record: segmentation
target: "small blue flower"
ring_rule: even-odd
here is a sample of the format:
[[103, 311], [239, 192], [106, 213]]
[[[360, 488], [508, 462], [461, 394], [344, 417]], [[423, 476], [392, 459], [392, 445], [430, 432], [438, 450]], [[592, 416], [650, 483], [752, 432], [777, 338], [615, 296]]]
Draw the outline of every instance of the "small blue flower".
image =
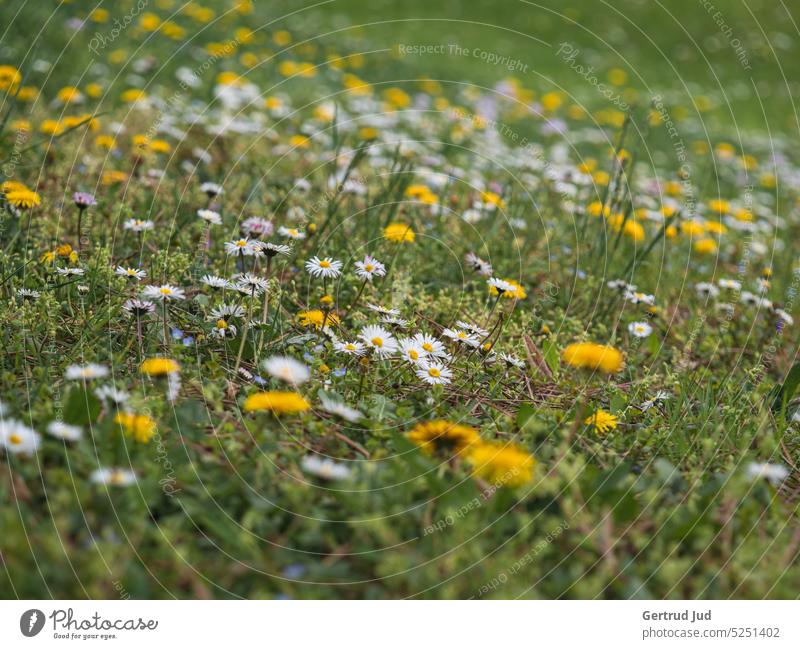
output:
[[306, 572], [305, 566], [298, 564], [290, 564], [284, 568], [283, 573], [283, 577], [290, 579], [298, 579], [304, 576]]
[[255, 383], [260, 386], [265, 385], [267, 382], [263, 377], [259, 375], [255, 375], [253, 378], [254, 383]]
[[171, 334], [174, 339], [182, 339], [184, 336], [184, 332], [180, 329], [178, 328], [174, 328], [171, 330]]
[[340, 367], [333, 370], [332, 374], [337, 377], [341, 377], [346, 375], [346, 370], [344, 367]]
[[182, 341], [183, 345], [189, 347], [187, 346], [191, 346], [194, 342], [194, 340], [195, 340], [193, 336], [185, 336]]
[[303, 355], [304, 360], [305, 360], [310, 363], [311, 362], [313, 362], [314, 358], [314, 356], [307, 352], [306, 351]]

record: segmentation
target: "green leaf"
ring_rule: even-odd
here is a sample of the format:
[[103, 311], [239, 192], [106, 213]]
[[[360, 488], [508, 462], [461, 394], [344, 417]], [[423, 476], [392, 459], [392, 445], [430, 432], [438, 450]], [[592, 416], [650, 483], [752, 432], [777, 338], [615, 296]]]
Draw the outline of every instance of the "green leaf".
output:
[[771, 407], [772, 411], [779, 414], [784, 417], [788, 403], [792, 400], [797, 389], [800, 384], [800, 363], [794, 363], [782, 385], [776, 385], [771, 392], [773, 396]]
[[100, 413], [102, 406], [101, 402], [93, 393], [88, 391], [83, 387], [74, 386], [70, 391], [67, 396], [63, 413], [63, 420], [67, 423], [77, 425], [87, 425], [96, 420]]

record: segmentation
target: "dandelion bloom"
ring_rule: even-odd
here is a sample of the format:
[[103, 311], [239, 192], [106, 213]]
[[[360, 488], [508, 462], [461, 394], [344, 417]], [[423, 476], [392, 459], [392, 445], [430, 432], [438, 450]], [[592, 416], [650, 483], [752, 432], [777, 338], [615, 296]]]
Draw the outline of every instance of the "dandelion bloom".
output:
[[317, 329], [321, 329], [324, 321], [326, 326], [339, 323], [339, 319], [337, 315], [333, 313], [329, 313], [326, 315], [322, 310], [306, 310], [298, 313], [298, 318], [301, 326], [306, 327], [313, 327]]
[[115, 423], [119, 424], [126, 434], [133, 437], [137, 441], [141, 443], [148, 443], [156, 432], [156, 422], [150, 417], [146, 415], [139, 415], [134, 413], [126, 412], [117, 414], [114, 419]]
[[473, 467], [474, 474], [490, 483], [494, 487], [508, 486], [513, 487], [524, 485], [533, 479], [533, 473], [536, 463], [535, 458], [516, 445], [509, 445], [494, 443], [476, 445], [470, 454], [469, 460]]
[[272, 391], [255, 393], [251, 395], [245, 400], [243, 408], [247, 412], [267, 410], [276, 415], [298, 413], [309, 409], [310, 405], [306, 399], [296, 392]]
[[41, 198], [37, 192], [24, 188], [19, 189], [15, 189], [5, 194], [5, 198], [7, 202], [17, 208], [24, 209], [28, 209], [41, 205]]
[[384, 238], [391, 242], [400, 243], [412, 243], [415, 239], [415, 233], [411, 227], [412, 226], [401, 223], [390, 223], [383, 231]]
[[601, 433], [604, 433], [617, 428], [618, 420], [616, 416], [601, 409], [599, 409], [589, 417], [584, 420], [584, 424], [593, 426], [595, 430]]
[[598, 370], [607, 374], [615, 373], [621, 370], [623, 366], [623, 354], [614, 347], [592, 343], [575, 343], [567, 346], [562, 352], [561, 357], [563, 362], [573, 367], [592, 370]]
[[151, 376], [160, 376], [177, 372], [180, 368], [179, 363], [175, 360], [163, 357], [152, 357], [144, 360], [141, 365], [140, 368], [141, 373]]
[[479, 443], [480, 438], [477, 430], [471, 426], [459, 424], [445, 420], [432, 420], [419, 423], [410, 431], [406, 435], [408, 439], [420, 447], [426, 454], [431, 454], [445, 450], [456, 454], [460, 453], [474, 444]]

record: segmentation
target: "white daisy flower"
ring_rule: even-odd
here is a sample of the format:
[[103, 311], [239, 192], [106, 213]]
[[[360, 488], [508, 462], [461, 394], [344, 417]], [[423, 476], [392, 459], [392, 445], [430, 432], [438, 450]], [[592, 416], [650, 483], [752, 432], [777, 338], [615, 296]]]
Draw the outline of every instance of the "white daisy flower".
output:
[[449, 355], [443, 343], [436, 338], [430, 335], [422, 333], [419, 333], [413, 336], [413, 340], [429, 355], [438, 358], [447, 358]]
[[628, 325], [628, 330], [630, 334], [638, 338], [645, 338], [651, 334], [653, 329], [651, 325], [646, 322], [633, 322]]
[[206, 194], [210, 198], [212, 198], [224, 194], [222, 186], [212, 182], [205, 182], [200, 185], [200, 191]]
[[266, 372], [273, 377], [293, 385], [299, 385], [307, 381], [310, 377], [310, 372], [307, 366], [293, 358], [286, 356], [273, 356], [263, 361], [262, 366]]
[[95, 389], [95, 394], [100, 400], [109, 402], [118, 406], [127, 402], [130, 398], [130, 394], [113, 386], [101, 386]]
[[115, 275], [121, 276], [139, 281], [147, 276], [147, 272], [145, 270], [129, 267], [117, 266], [115, 270]]
[[301, 240], [305, 238], [305, 233], [301, 231], [296, 228], [288, 228], [284, 226], [280, 226], [278, 230], [278, 234], [284, 237], [296, 240]]
[[127, 220], [123, 223], [123, 229], [135, 232], [142, 232], [148, 230], [152, 230], [154, 227], [154, 223], [149, 220], [131, 218]]
[[486, 338], [489, 334], [489, 332], [482, 328], [474, 324], [463, 321], [456, 321], [456, 326], [461, 329], [463, 329], [481, 338]]
[[288, 256], [291, 251], [290, 246], [283, 244], [277, 244], [269, 242], [258, 242], [258, 248], [260, 253], [270, 258], [277, 256]]
[[65, 380], [89, 380], [107, 377], [110, 371], [104, 366], [93, 363], [89, 363], [85, 365], [72, 365], [68, 367], [65, 372]]
[[364, 280], [370, 281], [375, 277], [384, 277], [386, 273], [385, 265], [369, 255], [366, 255], [363, 261], [359, 261], [355, 263], [357, 276]]
[[365, 352], [365, 348], [364, 344], [358, 341], [347, 342], [343, 341], [335, 341], [333, 344], [335, 350], [348, 355], [357, 356], [362, 356]]
[[364, 415], [358, 410], [349, 406], [342, 402], [334, 400], [324, 396], [320, 396], [321, 409], [331, 414], [338, 416], [347, 421], [352, 422], [356, 422], [363, 418]]
[[314, 277], [333, 278], [338, 277], [341, 273], [342, 262], [331, 258], [319, 259], [316, 255], [311, 259], [305, 262], [305, 269]]
[[241, 238], [231, 241], [226, 241], [224, 244], [224, 249], [227, 255], [236, 255], [251, 256], [256, 254], [257, 250], [257, 246], [247, 238]]
[[525, 369], [525, 362], [512, 355], [508, 354], [504, 352], [499, 353], [499, 358], [503, 361], [509, 366], [515, 367], [519, 369]]
[[251, 273], [245, 273], [234, 276], [235, 286], [234, 284], [235, 289], [247, 295], [254, 296], [260, 295], [267, 290], [269, 282], [265, 278], [257, 276]]
[[82, 436], [83, 432], [82, 427], [68, 424], [61, 421], [51, 421], [46, 428], [47, 432], [54, 437], [68, 441], [78, 441]]
[[255, 216], [245, 219], [240, 226], [242, 233], [249, 237], [270, 237], [275, 229], [271, 221]]
[[222, 303], [211, 310], [209, 319], [213, 320], [226, 319], [233, 317], [241, 317], [245, 315], [245, 310], [241, 305], [235, 304], [230, 304]]
[[139, 317], [151, 313], [155, 310], [155, 304], [151, 301], [136, 299], [129, 299], [122, 305], [122, 309], [130, 316], [135, 316]]
[[220, 339], [235, 338], [237, 331], [237, 327], [229, 323], [223, 318], [218, 318], [210, 333], [212, 337]]
[[373, 311], [383, 315], [398, 316], [400, 315], [400, 311], [396, 309], [392, 308], [386, 308], [380, 305], [372, 303], [368, 303], [367, 308]]
[[736, 291], [741, 290], [741, 282], [731, 279], [723, 279], [718, 280], [718, 284], [720, 288]]
[[445, 328], [441, 334], [454, 341], [462, 343], [472, 347], [479, 347], [480, 341], [475, 335], [463, 330], [456, 330], [448, 328]]
[[16, 420], [0, 420], [0, 447], [4, 448], [8, 453], [17, 454], [30, 455], [36, 452], [41, 443], [41, 436], [31, 428]]
[[450, 383], [453, 375], [452, 371], [441, 362], [433, 360], [423, 360], [416, 369], [415, 373], [419, 378], [432, 385], [442, 385]]
[[95, 484], [113, 486], [130, 486], [136, 483], [137, 479], [134, 472], [130, 470], [121, 468], [99, 468], [91, 473], [90, 477], [90, 481]]
[[301, 466], [303, 470], [317, 477], [327, 480], [344, 480], [350, 477], [350, 471], [345, 465], [335, 462], [329, 458], [325, 458], [315, 455], [307, 455], [301, 461]]
[[56, 268], [56, 274], [63, 276], [82, 276], [85, 274], [85, 270], [81, 268]]
[[19, 288], [16, 292], [18, 296], [24, 299], [37, 300], [40, 296], [40, 292], [32, 289], [23, 288]]
[[398, 347], [397, 341], [391, 333], [383, 327], [376, 325], [371, 325], [363, 328], [358, 336], [372, 352], [379, 358], [385, 358], [397, 351]]
[[695, 284], [695, 289], [699, 296], [704, 297], [709, 297], [714, 298], [718, 296], [720, 292], [718, 288], [713, 284], [709, 282], [700, 282]]
[[202, 220], [209, 224], [214, 225], [220, 225], [222, 221], [221, 215], [217, 212], [213, 210], [207, 209], [198, 209], [197, 212], [197, 216]]
[[412, 363], [418, 363], [424, 360], [428, 355], [428, 353], [415, 338], [407, 338], [398, 340], [399, 347], [401, 356]]
[[200, 280], [200, 282], [212, 288], [233, 288], [232, 283], [227, 279], [217, 276], [208, 274], [203, 276]]
[[746, 469], [746, 474], [751, 481], [759, 478], [763, 478], [767, 480], [772, 484], [776, 486], [783, 482], [789, 475], [789, 470], [784, 466], [780, 464], [766, 463], [761, 463], [751, 462]]
[[158, 286], [150, 285], [143, 288], [142, 295], [143, 297], [151, 300], [162, 301], [180, 300], [185, 299], [185, 293], [183, 289], [167, 284]]
[[611, 280], [607, 282], [607, 286], [609, 289], [624, 292], [634, 292], [637, 288], [636, 286], [625, 281], [620, 279], [616, 280]]
[[506, 292], [513, 292], [517, 289], [512, 284], [500, 278], [493, 277], [486, 281], [489, 286], [494, 288], [498, 291], [498, 295], [501, 295]]
[[627, 291], [625, 294], [625, 299], [630, 302], [634, 304], [645, 304], [651, 306], [655, 304], [655, 299], [654, 295], [647, 294], [642, 292], [634, 291]]
[[482, 276], [491, 277], [493, 273], [493, 268], [491, 264], [483, 260], [475, 254], [469, 251], [465, 257], [465, 263], [475, 272]]

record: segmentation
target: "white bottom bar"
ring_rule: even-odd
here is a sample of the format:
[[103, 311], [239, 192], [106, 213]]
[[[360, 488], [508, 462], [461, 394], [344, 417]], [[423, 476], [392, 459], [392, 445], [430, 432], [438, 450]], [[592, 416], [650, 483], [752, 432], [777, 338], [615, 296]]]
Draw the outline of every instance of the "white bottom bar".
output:
[[119, 648], [182, 646], [194, 649], [247, 646], [256, 643], [261, 646], [321, 647], [325, 649], [409, 649], [416, 647], [456, 646], [461, 648], [541, 647], [556, 642], [572, 646], [608, 647], [661, 646], [735, 647], [800, 647], [800, 602], [794, 601], [624, 601], [620, 602], [536, 601], [364, 601], [239, 601], [130, 601], [0, 601], [0, 647], [93, 646], [97, 644]]

